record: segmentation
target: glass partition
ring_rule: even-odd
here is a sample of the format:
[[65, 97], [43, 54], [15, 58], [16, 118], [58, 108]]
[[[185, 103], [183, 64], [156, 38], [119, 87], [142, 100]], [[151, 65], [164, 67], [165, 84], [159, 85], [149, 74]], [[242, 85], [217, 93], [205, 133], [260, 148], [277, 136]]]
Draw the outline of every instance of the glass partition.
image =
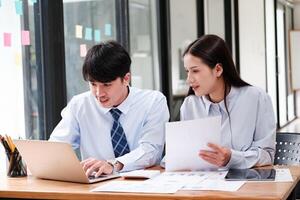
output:
[[79, 0], [63, 0], [64, 14], [65, 52], [67, 97], [68, 102], [72, 96], [88, 90], [88, 84], [83, 80], [82, 73], [82, 66], [87, 50], [94, 45], [102, 41], [112, 39], [116, 40], [116, 30], [115, 7], [115, 1], [111, 0], [97, 0], [93, 1]]
[[130, 53], [132, 60], [131, 71], [132, 77], [131, 82], [132, 86], [140, 88], [160, 90], [161, 89], [159, 65], [158, 59], [157, 20], [156, 1], [150, 0], [129, 0], [129, 13], [130, 47]]

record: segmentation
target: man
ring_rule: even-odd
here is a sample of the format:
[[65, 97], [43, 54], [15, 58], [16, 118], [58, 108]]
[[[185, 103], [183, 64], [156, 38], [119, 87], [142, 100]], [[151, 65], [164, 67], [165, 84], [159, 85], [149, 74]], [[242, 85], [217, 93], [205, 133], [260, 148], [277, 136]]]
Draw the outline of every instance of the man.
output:
[[89, 82], [90, 91], [74, 96], [62, 112], [62, 119], [52, 133], [50, 137], [51, 141], [63, 141], [72, 144], [74, 149], [80, 148], [83, 168], [88, 176], [94, 173], [96, 177], [102, 174], [110, 174], [116, 171], [128, 171], [148, 167], [159, 163], [162, 154], [164, 143], [164, 124], [169, 120], [169, 114], [165, 97], [158, 91], [143, 90], [135, 88], [129, 86], [130, 78], [130, 70], [131, 60], [125, 49], [119, 44], [113, 41], [109, 41], [96, 45], [89, 50], [85, 58], [82, 71], [84, 79]]

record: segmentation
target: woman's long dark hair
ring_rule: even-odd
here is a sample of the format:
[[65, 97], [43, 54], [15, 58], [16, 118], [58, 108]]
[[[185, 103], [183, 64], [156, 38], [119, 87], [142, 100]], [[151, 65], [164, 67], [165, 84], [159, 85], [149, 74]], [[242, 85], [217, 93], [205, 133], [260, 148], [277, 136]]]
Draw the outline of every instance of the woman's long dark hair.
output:
[[[189, 54], [199, 58], [212, 69], [217, 65], [215, 64], [221, 64], [223, 68], [222, 76], [224, 81], [225, 86], [224, 93], [224, 101], [227, 113], [230, 117], [227, 106], [226, 100], [226, 96], [228, 93], [228, 89], [232, 86], [239, 87], [248, 86], [251, 85], [241, 79], [236, 69], [230, 52], [224, 40], [219, 37], [215, 35], [204, 35], [193, 42], [187, 47], [182, 56]], [[193, 95], [195, 94], [191, 87], [189, 89], [188, 95]]]
[[[227, 89], [231, 86], [240, 87], [251, 85], [241, 79], [236, 69], [230, 52], [224, 40], [219, 37], [215, 35], [204, 35], [193, 42], [184, 50], [183, 56], [190, 54], [194, 56], [199, 58], [212, 69], [217, 65], [215, 64], [221, 64], [223, 68], [223, 72], [222, 75], [224, 80], [225, 86], [225, 90], [229, 90]], [[195, 94], [191, 87], [189, 89], [188, 95], [192, 95]], [[224, 90], [224, 100], [228, 92]]]

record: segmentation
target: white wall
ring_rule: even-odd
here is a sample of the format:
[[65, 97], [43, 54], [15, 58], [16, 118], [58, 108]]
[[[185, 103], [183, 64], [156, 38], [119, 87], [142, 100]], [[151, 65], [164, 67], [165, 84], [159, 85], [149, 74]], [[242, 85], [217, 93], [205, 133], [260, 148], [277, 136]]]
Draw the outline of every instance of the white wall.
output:
[[265, 40], [265, 36], [264, 13], [264, 1], [260, 0], [239, 0], [239, 25], [240, 57], [240, 67], [241, 77], [246, 81], [253, 85], [260, 87], [266, 90], [266, 63]]
[[[294, 28], [300, 30], [300, 1], [297, 1], [294, 6]], [[300, 117], [300, 91], [297, 91], [296, 94], [296, 109], [297, 107], [296, 113], [297, 117]]]

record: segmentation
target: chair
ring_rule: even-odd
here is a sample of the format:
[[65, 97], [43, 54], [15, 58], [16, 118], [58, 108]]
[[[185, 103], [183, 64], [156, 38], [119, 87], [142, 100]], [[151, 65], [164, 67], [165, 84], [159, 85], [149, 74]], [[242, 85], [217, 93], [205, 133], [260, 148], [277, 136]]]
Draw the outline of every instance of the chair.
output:
[[276, 134], [276, 151], [275, 155], [274, 164], [285, 165], [300, 165], [300, 133], [294, 133], [280, 132]]
[[[299, 133], [278, 132], [276, 135], [276, 149], [274, 163], [276, 165], [299, 165], [300, 167], [300, 133]], [[291, 199], [299, 199], [300, 197], [300, 183], [298, 183], [294, 191], [291, 196]]]

